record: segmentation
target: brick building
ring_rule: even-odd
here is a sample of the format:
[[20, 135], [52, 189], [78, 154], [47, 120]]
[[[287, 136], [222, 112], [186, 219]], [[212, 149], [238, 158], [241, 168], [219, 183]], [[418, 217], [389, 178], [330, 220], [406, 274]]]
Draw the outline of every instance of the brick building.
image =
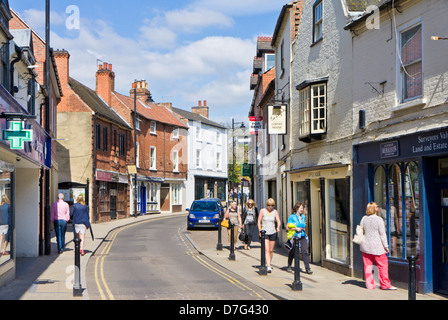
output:
[[129, 199], [130, 191], [127, 167], [130, 157], [130, 145], [132, 133], [132, 127], [94, 91], [70, 77], [69, 64], [70, 55], [66, 50], [55, 51], [56, 62], [61, 78], [61, 82], [64, 94], [62, 99], [58, 106], [58, 153], [60, 161], [59, 190], [67, 194], [65, 198], [71, 205], [79, 193], [85, 194], [89, 208], [91, 220], [97, 222], [104, 222], [129, 216]]
[[130, 89], [130, 95], [126, 96], [115, 91], [115, 75], [110, 64], [105, 63], [96, 71], [96, 92], [134, 128], [135, 120], [135, 132], [131, 135], [129, 143], [130, 149], [129, 165], [136, 165], [137, 173], [131, 175], [132, 184], [131, 203], [131, 213], [134, 213], [134, 199], [136, 200], [137, 214], [142, 214], [160, 212], [175, 212], [185, 210], [185, 185], [188, 167], [187, 148], [187, 136], [188, 126], [183, 122], [172, 112], [170, 103], [154, 103], [145, 80], [135, 81]]

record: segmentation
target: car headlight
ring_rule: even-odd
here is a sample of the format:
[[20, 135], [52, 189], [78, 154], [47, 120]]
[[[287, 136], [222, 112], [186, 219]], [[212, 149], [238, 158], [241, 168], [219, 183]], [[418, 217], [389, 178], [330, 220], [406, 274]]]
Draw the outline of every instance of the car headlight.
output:
[[213, 218], [215, 219], [219, 219], [220, 215], [219, 214], [215, 214]]
[[190, 213], [189, 216], [189, 218], [194, 219], [195, 219], [195, 215]]

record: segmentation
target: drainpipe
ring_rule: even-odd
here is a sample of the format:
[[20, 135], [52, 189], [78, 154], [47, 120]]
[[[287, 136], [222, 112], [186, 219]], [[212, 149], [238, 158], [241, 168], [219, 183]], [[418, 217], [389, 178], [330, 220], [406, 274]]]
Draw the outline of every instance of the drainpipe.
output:
[[13, 97], [14, 95], [14, 65], [22, 59], [22, 55], [23, 51], [22, 49], [16, 46], [16, 50], [18, 55], [15, 59], [11, 61], [10, 66], [10, 93]]

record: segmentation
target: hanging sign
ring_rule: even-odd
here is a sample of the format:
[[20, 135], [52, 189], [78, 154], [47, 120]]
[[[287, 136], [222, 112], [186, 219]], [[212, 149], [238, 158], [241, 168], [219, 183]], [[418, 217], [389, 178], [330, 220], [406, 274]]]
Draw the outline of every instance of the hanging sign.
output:
[[2, 132], [2, 140], [10, 140], [10, 149], [15, 149], [24, 150], [24, 142], [31, 142], [33, 139], [33, 130], [24, 129], [24, 121], [9, 121], [10, 127], [9, 129], [4, 129]]
[[250, 118], [249, 116], [250, 126], [250, 134], [252, 134], [257, 135], [262, 129], [262, 125], [263, 117], [259, 116], [251, 116]]
[[286, 135], [286, 105], [268, 105], [268, 134]]

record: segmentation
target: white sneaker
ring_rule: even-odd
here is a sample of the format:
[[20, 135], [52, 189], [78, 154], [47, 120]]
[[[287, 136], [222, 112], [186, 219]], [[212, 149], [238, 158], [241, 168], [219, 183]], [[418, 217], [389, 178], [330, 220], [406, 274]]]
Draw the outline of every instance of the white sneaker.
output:
[[272, 268], [268, 266], [267, 269], [268, 273], [271, 273], [273, 269]]

